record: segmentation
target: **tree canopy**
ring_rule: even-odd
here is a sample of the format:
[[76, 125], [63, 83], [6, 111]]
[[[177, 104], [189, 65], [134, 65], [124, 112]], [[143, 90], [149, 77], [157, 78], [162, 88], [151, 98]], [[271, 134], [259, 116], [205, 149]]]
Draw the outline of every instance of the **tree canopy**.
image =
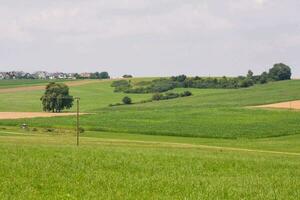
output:
[[273, 69], [272, 67], [269, 71], [269, 77], [273, 80], [278, 81], [283, 80], [287, 80], [291, 79], [291, 68], [288, 66], [282, 63], [277, 63], [279, 64], [274, 64]]
[[43, 110], [47, 112], [60, 112], [65, 109], [70, 109], [73, 105], [74, 97], [69, 95], [69, 87], [66, 85], [62, 83], [56, 83], [52, 82], [47, 85], [44, 94], [41, 98], [40, 100], [42, 101]]

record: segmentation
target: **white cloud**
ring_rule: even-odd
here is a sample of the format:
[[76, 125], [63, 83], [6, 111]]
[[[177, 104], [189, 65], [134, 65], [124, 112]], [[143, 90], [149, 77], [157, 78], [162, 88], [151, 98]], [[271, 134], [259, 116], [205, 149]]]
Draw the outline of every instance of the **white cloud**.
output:
[[[36, 59], [40, 59], [41, 65], [55, 64], [53, 57], [68, 56], [69, 60], [62, 58], [56, 62], [64, 62], [71, 66], [79, 66], [79, 63], [94, 63], [101, 62], [118, 65], [135, 66], [149, 65], [161, 67], [166, 66], [196, 66], [196, 62], [203, 62], [203, 65], [224, 66], [231, 66], [234, 60], [238, 66], [249, 68], [248, 64], [254, 62], [258, 57], [267, 64], [271, 58], [277, 57], [281, 58], [283, 51], [292, 55], [300, 50], [299, 45], [300, 20], [299, 13], [300, 5], [298, 0], [281, 1], [259, 0], [228, 0], [224, 1], [216, 0], [83, 0], [28, 0], [24, 1], [10, 0], [1, 0], [0, 9], [0, 52], [5, 53], [9, 48], [13, 52], [11, 58], [7, 58], [6, 63], [32, 65]], [[278, 52], [273, 50], [280, 47], [284, 50]], [[4, 64], [6, 59], [1, 59], [0, 66]], [[99, 51], [106, 56], [99, 58]], [[36, 51], [45, 47], [44, 51]], [[293, 47], [293, 52], [289, 49]], [[81, 57], [82, 52], [85, 56]]]

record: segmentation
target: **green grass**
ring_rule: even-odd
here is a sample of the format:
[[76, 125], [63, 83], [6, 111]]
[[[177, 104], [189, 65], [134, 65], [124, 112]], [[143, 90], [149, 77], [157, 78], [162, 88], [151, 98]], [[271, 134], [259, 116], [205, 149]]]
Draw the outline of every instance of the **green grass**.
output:
[[[25, 133], [19, 135], [4, 133], [9, 131], [0, 131], [0, 177], [0, 199], [65, 199], [297, 199], [300, 194], [300, 155], [290, 155], [260, 152], [250, 152], [192, 146], [182, 146], [168, 142], [164, 143], [165, 139], [152, 136], [135, 136], [144, 138], [130, 142], [121, 139], [115, 140], [107, 138], [81, 137], [81, 145], [78, 149], [74, 144], [76, 137], [66, 136]], [[149, 142], [150, 138], [157, 143]], [[202, 140], [215, 140], [213, 139], [198, 139]], [[176, 141], [181, 138], [172, 138]]]
[[[33, 79], [34, 80], [28, 79], [18, 79], [16, 80], [0, 80], [0, 89], [9, 88], [19, 87], [32, 86], [41, 85], [45, 85], [50, 82], [48, 81], [63, 82], [67, 80], [60, 80], [62, 79], [56, 80], [49, 80]], [[69, 80], [69, 79], [66, 81], [75, 81], [73, 80]]]
[[[80, 121], [86, 132], [81, 135], [79, 148], [75, 146], [75, 117], [65, 117], [7, 120], [0, 120], [0, 199], [214, 199], [300, 199], [300, 112], [285, 110], [269, 110], [248, 108], [248, 106], [291, 100], [300, 99], [300, 80], [279, 82], [261, 85], [246, 89], [230, 90], [208, 90], [192, 89], [194, 96], [165, 101], [108, 108], [108, 104], [120, 102], [125, 94], [113, 92], [108, 81], [73, 87], [70, 90], [72, 95], [81, 97], [81, 107], [83, 112], [89, 112], [94, 114], [82, 116]], [[0, 93], [0, 111], [41, 111], [39, 99], [43, 91], [33, 91], [29, 92]], [[134, 95], [128, 95], [136, 102], [150, 98], [150, 94]], [[30, 131], [20, 130], [19, 125], [24, 122], [29, 124]], [[57, 127], [50, 133], [45, 131], [45, 127]], [[37, 127], [37, 131], [32, 131], [32, 127]]]
[[[85, 129], [90, 130], [113, 132], [120, 132], [142, 134], [165, 135], [195, 137], [218, 138], [261, 138], [278, 136], [300, 134], [300, 113], [296, 111], [278, 110], [270, 110], [247, 108], [247, 106], [278, 102], [297, 99], [300, 99], [300, 80], [294, 80], [259, 85], [245, 89], [233, 89], [229, 90], [217, 89], [189, 89], [195, 94], [191, 97], [181, 98], [171, 100], [126, 106], [112, 107], [108, 107], [108, 104], [120, 102], [122, 98], [125, 94], [113, 92], [109, 82], [102, 82], [79, 86], [75, 87], [71, 87], [71, 94], [81, 97], [81, 108], [82, 112], [89, 112], [94, 114], [81, 116], [81, 124]], [[13, 94], [0, 94], [0, 111], [41, 111], [39, 99], [41, 95], [42, 91], [34, 91], [32, 92], [18, 92]], [[75, 117], [60, 117], [62, 118], [14, 120], [1, 120], [0, 125], [4, 125], [17, 126], [22, 123], [26, 123], [32, 126], [72, 128], [75, 123]], [[129, 94], [134, 102], [150, 98], [150, 94]], [[177, 91], [182, 91], [186, 89], [177, 89]]]

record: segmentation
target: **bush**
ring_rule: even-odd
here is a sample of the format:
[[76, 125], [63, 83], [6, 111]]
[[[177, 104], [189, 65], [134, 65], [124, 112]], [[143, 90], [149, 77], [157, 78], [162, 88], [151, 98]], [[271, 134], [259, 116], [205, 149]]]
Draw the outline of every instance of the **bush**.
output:
[[252, 80], [248, 78], [245, 79], [240, 81], [240, 82], [239, 86], [244, 88], [247, 87], [253, 86], [254, 84]]
[[115, 81], [110, 85], [113, 87], [115, 87], [114, 92], [123, 92], [129, 89], [130, 87], [131, 89], [131, 85], [129, 81], [125, 80], [118, 80], [120, 81]]
[[152, 96], [152, 100], [157, 101], [164, 99], [163, 98], [163, 94], [159, 93], [157, 93]]
[[79, 127], [79, 133], [84, 133], [85, 131], [86, 130], [82, 127]]
[[182, 97], [191, 96], [193, 94], [189, 91], [184, 91], [181, 95]]
[[166, 93], [166, 96], [165, 94], [164, 99], [172, 99], [180, 97], [180, 94], [176, 93], [168, 92], [170, 93]]
[[122, 76], [124, 77], [122, 78], [133, 78], [133, 76], [131, 75], [126, 74]]
[[47, 128], [46, 127], [45, 132], [53, 132], [56, 131], [52, 128]]
[[131, 98], [127, 96], [125, 96], [122, 100], [123, 103], [126, 104], [131, 104], [132, 102]]

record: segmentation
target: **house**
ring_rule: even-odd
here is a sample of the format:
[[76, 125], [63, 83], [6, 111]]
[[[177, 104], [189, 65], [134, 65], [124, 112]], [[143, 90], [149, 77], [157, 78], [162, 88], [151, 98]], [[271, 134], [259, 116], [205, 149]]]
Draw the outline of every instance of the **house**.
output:
[[90, 78], [91, 77], [91, 73], [83, 72], [85, 73], [81, 73], [80, 76], [83, 78]]
[[0, 80], [4, 79], [5, 77], [4, 73], [0, 72]]
[[38, 78], [39, 79], [46, 79], [48, 74], [47, 73], [46, 71], [38, 71], [34, 73], [34, 77]]

